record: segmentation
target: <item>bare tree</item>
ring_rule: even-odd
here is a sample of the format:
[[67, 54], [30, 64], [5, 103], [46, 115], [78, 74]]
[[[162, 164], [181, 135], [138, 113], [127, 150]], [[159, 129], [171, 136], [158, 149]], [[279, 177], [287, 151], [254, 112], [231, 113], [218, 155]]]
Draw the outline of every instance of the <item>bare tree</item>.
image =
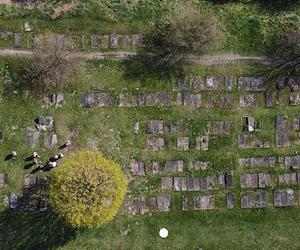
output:
[[145, 50], [155, 55], [155, 60], [168, 67], [176, 65], [180, 67], [188, 62], [189, 56], [191, 54], [203, 55], [211, 47], [216, 44], [219, 34], [216, 23], [217, 23], [216, 19], [210, 15], [206, 14], [201, 14], [193, 8], [189, 6], [185, 6], [180, 8], [175, 15], [166, 14], [153, 28], [153, 29], [145, 38]]
[[279, 33], [273, 40], [271, 48], [269, 51], [272, 60], [275, 65], [268, 71], [269, 78], [274, 78], [283, 75], [287, 76], [292, 75], [299, 73], [300, 69], [300, 28], [289, 31], [289, 32]]
[[56, 47], [53, 48], [35, 51], [32, 57], [29, 62], [24, 68], [22, 74], [22, 82], [25, 86], [24, 87], [37, 92], [44, 92], [48, 90], [61, 88], [68, 84], [72, 75], [77, 67], [74, 59], [69, 58], [65, 52], [60, 50]]

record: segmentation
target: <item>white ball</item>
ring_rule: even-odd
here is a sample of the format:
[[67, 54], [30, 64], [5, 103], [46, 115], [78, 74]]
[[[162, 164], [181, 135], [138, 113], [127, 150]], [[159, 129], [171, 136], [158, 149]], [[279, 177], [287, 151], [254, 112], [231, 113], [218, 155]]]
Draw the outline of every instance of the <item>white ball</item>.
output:
[[166, 228], [162, 228], [161, 230], [160, 228], [159, 235], [161, 238], [167, 238], [168, 234], [168, 230]]

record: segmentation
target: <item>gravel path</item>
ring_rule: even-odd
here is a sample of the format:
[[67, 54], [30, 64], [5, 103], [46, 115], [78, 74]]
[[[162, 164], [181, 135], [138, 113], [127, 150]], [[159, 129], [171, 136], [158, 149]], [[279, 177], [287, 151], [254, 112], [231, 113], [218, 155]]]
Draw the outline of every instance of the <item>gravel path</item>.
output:
[[[191, 56], [191, 61], [202, 64], [207, 65], [211, 65], [229, 63], [234, 61], [243, 60], [253, 60], [266, 62], [268, 58], [261, 56], [243, 56], [238, 54], [228, 53], [217, 55], [207, 55], [198, 57], [196, 56]], [[67, 57], [73, 58], [77, 58], [94, 59], [92, 58], [101, 59], [108, 57], [113, 58], [128, 58], [126, 57], [137, 55], [137, 52], [119, 51], [114, 52], [68, 52]], [[33, 52], [29, 50], [2, 49], [0, 49], [0, 56], [32, 56]]]

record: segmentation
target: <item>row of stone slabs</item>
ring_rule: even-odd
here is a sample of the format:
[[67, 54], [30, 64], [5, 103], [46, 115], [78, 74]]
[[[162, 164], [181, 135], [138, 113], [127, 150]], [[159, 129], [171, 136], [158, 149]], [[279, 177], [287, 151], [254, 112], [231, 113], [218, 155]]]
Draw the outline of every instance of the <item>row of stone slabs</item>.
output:
[[49, 34], [45, 35], [37, 34], [28, 36], [28, 35], [25, 36], [21, 33], [15, 33], [3, 31], [0, 34], [0, 39], [8, 40], [13, 38], [13, 44], [14, 48], [21, 48], [25, 43], [27, 48], [40, 48], [47, 45], [57, 45], [59, 49], [68, 50], [76, 50], [85, 49], [86, 40], [90, 40], [90, 48], [95, 49], [104, 49], [109, 48], [114, 49], [121, 48], [144, 47], [144, 35], [139, 33], [135, 34], [116, 34], [116, 33], [101, 35], [92, 35], [88, 37], [84, 35], [80, 36], [61, 34]]
[[[207, 108], [212, 109], [216, 108], [225, 109], [230, 109], [234, 107], [234, 100], [232, 94], [210, 95], [203, 95], [199, 93], [186, 92], [171, 92], [162, 91], [158, 92], [141, 92], [137, 94], [125, 93], [120, 93], [117, 99], [111, 92], [100, 92], [96, 93], [94, 92], [81, 94], [80, 99], [80, 105], [87, 108], [94, 107], [113, 107], [117, 106], [122, 107], [159, 107], [182, 106], [194, 108]], [[246, 93], [244, 94], [240, 94], [239, 99], [239, 106], [243, 108], [255, 108], [259, 106], [259, 96], [255, 93]], [[289, 105], [293, 106], [300, 105], [300, 93], [291, 93]], [[266, 94], [266, 107], [273, 107], [276, 101], [272, 100], [273, 96], [268, 91]], [[173, 93], [177, 93], [175, 100], [173, 97]]]
[[300, 167], [300, 155], [294, 155], [290, 156], [279, 156], [278, 158], [275, 156], [258, 157], [240, 158], [239, 161], [239, 166], [242, 168], [272, 168], [278, 165], [282, 168], [287, 169], [299, 169]]
[[[236, 81], [236, 78], [232, 76], [205, 76], [207, 77], [201, 76], [181, 76], [178, 81], [178, 89], [184, 90], [188, 90], [192, 89], [197, 90], [219, 90], [232, 91], [236, 83], [237, 82], [238, 90], [241, 91], [263, 91], [267, 88], [267, 84], [265, 84], [264, 78], [260, 76], [250, 76], [244, 77], [246, 76], [239, 77]], [[300, 76], [292, 76], [288, 77], [282, 76], [277, 78], [277, 88], [281, 89], [285, 87], [289, 87], [292, 91], [296, 91], [300, 90]]]
[[[278, 165], [285, 169], [300, 169], [300, 155], [295, 155], [293, 156], [285, 156], [279, 157], [271, 156], [265, 157], [261, 157], [239, 158], [239, 167], [244, 168], [273, 168]], [[184, 170], [184, 160], [170, 160], [165, 162], [164, 167], [164, 172], [171, 173], [182, 173]], [[146, 171], [146, 162], [138, 160], [133, 160], [131, 163], [131, 174], [138, 176], [144, 176], [149, 173]], [[188, 165], [189, 170], [207, 170], [212, 168], [213, 164], [211, 161], [201, 161], [195, 160], [197, 161], [190, 161]], [[150, 165], [150, 174], [158, 174], [162, 172], [160, 163], [157, 161], [152, 161]]]
[[[156, 152], [157, 151], [161, 151], [165, 149], [165, 139], [161, 137], [151, 137], [147, 139], [147, 149], [150, 151]], [[206, 151], [208, 150], [209, 140], [209, 135], [205, 134], [196, 137], [196, 147], [194, 147], [198, 150], [202, 150]], [[188, 137], [178, 137], [177, 140], [177, 149], [180, 151], [187, 151], [191, 148], [189, 148], [190, 142], [190, 138]]]
[[[164, 165], [164, 172], [171, 173], [182, 173], [184, 170], [184, 161], [180, 160], [169, 160], [171, 161], [166, 161]], [[149, 173], [147, 172], [146, 171], [146, 165], [144, 161], [134, 160], [131, 163], [131, 172], [133, 175], [140, 176], [144, 176]], [[191, 161], [189, 164], [189, 169], [192, 170], [192, 169], [197, 170], [206, 170], [212, 168], [212, 162], [210, 161]], [[157, 161], [153, 161], [151, 164], [151, 174], [158, 174], [162, 171], [161, 168], [160, 163]]]
[[[224, 174], [217, 174], [205, 176], [197, 177], [161, 177], [161, 186], [163, 191], [169, 190], [180, 191], [201, 191], [216, 190], [224, 188], [228, 189], [233, 187], [233, 175], [232, 171], [228, 171]], [[244, 173], [240, 175], [240, 184], [241, 188], [263, 188], [272, 187], [277, 185], [277, 181], [272, 174], [264, 173]], [[279, 185], [300, 185], [300, 173], [287, 173], [283, 174], [279, 174], [277, 179]]]
[[[189, 130], [184, 121], [182, 119], [178, 121], [173, 123], [169, 123], [163, 120], [157, 120], [137, 121], [133, 123], [132, 129], [133, 133], [137, 134], [141, 132], [141, 131], [140, 127], [142, 123], [146, 124], [145, 132], [148, 134], [156, 134], [177, 133], [181, 133], [188, 132]], [[207, 123], [207, 130], [208, 134], [215, 135], [231, 135], [232, 133], [232, 122], [228, 121], [212, 121]]]
[[227, 171], [225, 174], [213, 175], [198, 177], [162, 177], [161, 180], [161, 184], [162, 190], [187, 191], [198, 191], [217, 190], [223, 188], [232, 188], [233, 186], [233, 175], [232, 171]]
[[38, 175], [38, 176], [31, 174], [26, 174], [23, 179], [23, 187], [22, 194], [19, 195], [13, 192], [8, 195], [4, 196], [4, 206], [11, 209], [22, 209], [28, 211], [47, 211], [47, 197], [46, 193], [47, 187], [47, 182], [46, 177]]
[[[166, 212], [171, 211], [171, 200], [170, 196], [158, 196], [156, 197], [147, 198], [143, 197], [135, 197], [131, 199], [130, 213], [135, 214], [143, 214], [151, 212]], [[268, 205], [268, 193], [264, 191], [249, 191], [241, 194], [240, 204], [241, 208], [266, 208]], [[274, 207], [300, 206], [300, 190], [284, 189], [282, 190], [274, 190]], [[193, 210], [207, 210], [216, 209], [215, 202], [216, 198], [215, 195], [208, 194], [206, 195], [197, 195], [193, 196]], [[226, 192], [226, 198], [227, 208], [231, 209], [234, 208], [235, 198], [233, 192]], [[190, 207], [190, 197], [185, 195], [182, 198], [182, 211], [188, 211]]]

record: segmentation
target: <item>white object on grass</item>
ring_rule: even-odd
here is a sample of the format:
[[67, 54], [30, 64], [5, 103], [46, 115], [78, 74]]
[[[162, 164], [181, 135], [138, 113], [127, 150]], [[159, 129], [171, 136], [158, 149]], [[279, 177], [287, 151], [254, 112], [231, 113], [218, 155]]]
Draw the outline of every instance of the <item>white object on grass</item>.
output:
[[166, 228], [162, 228], [161, 230], [160, 228], [159, 235], [161, 238], [167, 238], [168, 234], [168, 230]]

